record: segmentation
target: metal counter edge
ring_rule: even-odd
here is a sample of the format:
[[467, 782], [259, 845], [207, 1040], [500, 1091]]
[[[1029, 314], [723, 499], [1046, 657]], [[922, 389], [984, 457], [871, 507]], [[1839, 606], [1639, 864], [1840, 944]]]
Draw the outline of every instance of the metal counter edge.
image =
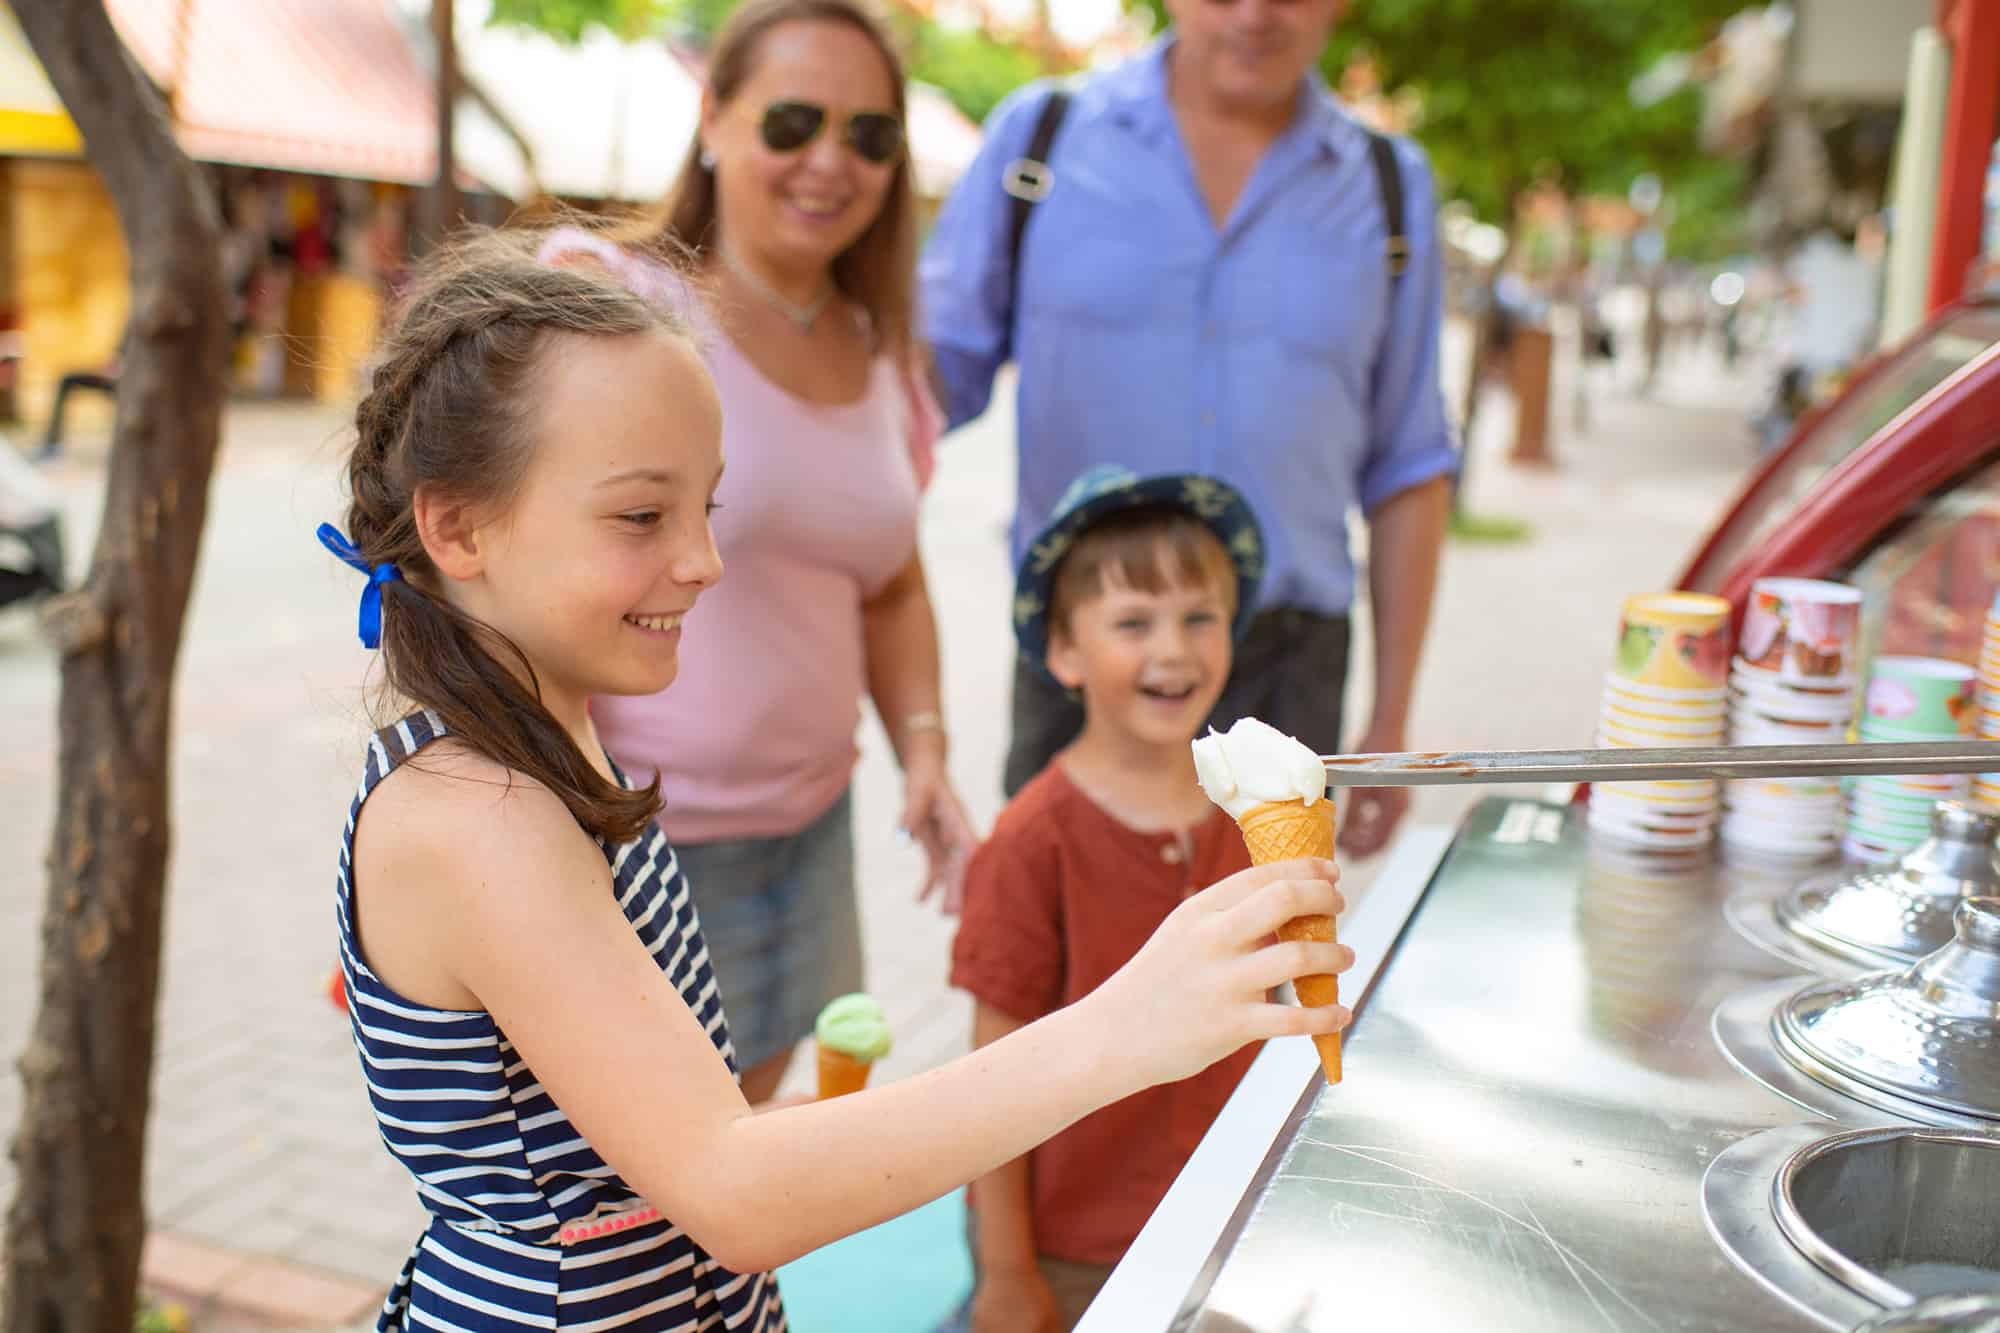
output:
[[[1079, 1324], [1075, 1333], [1134, 1333], [1168, 1328], [1309, 1080], [1319, 1074], [1318, 1054], [1309, 1040], [1280, 1040], [1267, 1043], [1195, 1152]], [[1351, 909], [1339, 935], [1356, 953], [1356, 965], [1341, 978], [1343, 994], [1363, 995], [1457, 833], [1454, 827], [1418, 824], [1405, 830], [1361, 902]], [[1351, 1077], [1367, 1077], [1365, 1068], [1356, 1067]]]

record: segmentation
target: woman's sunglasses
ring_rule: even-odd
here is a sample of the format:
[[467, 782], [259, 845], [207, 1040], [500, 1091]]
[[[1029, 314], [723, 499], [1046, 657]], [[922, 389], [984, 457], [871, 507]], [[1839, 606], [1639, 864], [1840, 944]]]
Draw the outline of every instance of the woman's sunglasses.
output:
[[[789, 153], [802, 149], [815, 138], [827, 122], [828, 116], [825, 106], [801, 101], [779, 101], [768, 105], [759, 124], [762, 141], [772, 152]], [[871, 164], [884, 165], [896, 158], [903, 145], [903, 128], [899, 118], [887, 112], [865, 111], [852, 114], [845, 123], [844, 141], [860, 157]]]

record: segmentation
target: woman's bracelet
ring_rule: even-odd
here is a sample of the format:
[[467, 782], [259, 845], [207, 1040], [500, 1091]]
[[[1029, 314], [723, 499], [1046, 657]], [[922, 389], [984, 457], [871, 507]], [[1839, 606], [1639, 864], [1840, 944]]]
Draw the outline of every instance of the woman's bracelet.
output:
[[905, 716], [902, 720], [902, 728], [905, 736], [930, 731], [942, 733], [945, 729], [943, 717], [939, 711], [933, 709], [916, 712]]

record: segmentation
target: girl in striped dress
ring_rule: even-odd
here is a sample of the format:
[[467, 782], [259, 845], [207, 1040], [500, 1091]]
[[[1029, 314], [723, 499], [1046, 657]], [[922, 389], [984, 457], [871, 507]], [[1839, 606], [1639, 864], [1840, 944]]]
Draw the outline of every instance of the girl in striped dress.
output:
[[1271, 1004], [1266, 990], [1295, 974], [1340, 971], [1352, 958], [1340, 945], [1272, 945], [1279, 921], [1339, 909], [1330, 863], [1303, 861], [1241, 873], [1190, 899], [1126, 968], [1079, 1003], [938, 1070], [833, 1101], [761, 1111], [741, 1096], [728, 1031], [685, 876], [655, 822], [657, 787], [635, 789], [604, 755], [587, 708], [592, 694], [650, 695], [673, 681], [684, 619], [722, 572], [707, 519], [723, 464], [716, 393], [678, 319], [593, 268], [537, 264], [535, 234], [477, 236], [432, 259], [407, 297], [357, 412], [346, 535], [324, 525], [321, 540], [366, 575], [359, 619], [402, 717], [374, 735], [343, 838], [337, 899], [342, 961], [360, 1064], [385, 1146], [407, 1167], [431, 1218], [385, 1302], [380, 1329], [783, 1330], [784, 1318], [770, 1269], [824, 1243], [906, 1211], [1001, 1165], [1105, 1103], [1199, 1070], [1254, 1039], [1335, 1029], [1347, 1011]]

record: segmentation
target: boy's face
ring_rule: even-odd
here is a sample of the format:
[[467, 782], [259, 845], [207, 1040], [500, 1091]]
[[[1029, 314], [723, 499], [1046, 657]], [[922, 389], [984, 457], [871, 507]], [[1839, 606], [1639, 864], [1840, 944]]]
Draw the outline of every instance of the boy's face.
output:
[[1209, 718], [1229, 673], [1232, 651], [1230, 615], [1224, 592], [1212, 579], [1195, 582], [1169, 580], [1165, 591], [1154, 593], [1134, 588], [1113, 564], [1105, 566], [1097, 593], [1069, 609], [1066, 625], [1052, 626], [1048, 662], [1051, 672], [1064, 686], [1081, 691], [1090, 724], [1139, 743], [1186, 746]]

